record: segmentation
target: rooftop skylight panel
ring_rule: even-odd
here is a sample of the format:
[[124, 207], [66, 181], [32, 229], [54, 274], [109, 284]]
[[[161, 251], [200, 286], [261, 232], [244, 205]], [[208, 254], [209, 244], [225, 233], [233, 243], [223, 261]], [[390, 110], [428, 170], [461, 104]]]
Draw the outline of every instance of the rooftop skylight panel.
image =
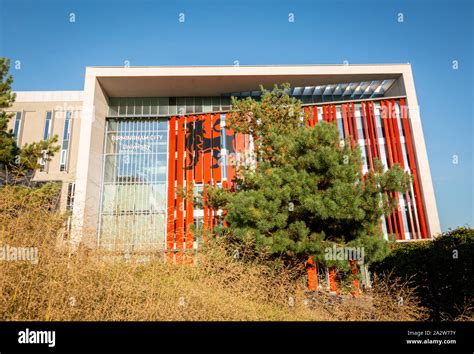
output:
[[312, 95], [313, 90], [314, 92], [314, 87], [312, 86], [306, 86], [304, 89], [303, 94], [304, 96], [308, 96]]

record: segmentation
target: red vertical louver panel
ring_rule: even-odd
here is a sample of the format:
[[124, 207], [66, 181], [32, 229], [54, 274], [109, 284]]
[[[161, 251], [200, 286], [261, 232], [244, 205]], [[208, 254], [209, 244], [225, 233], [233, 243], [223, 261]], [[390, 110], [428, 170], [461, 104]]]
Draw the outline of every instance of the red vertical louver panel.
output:
[[390, 103], [390, 101], [384, 101], [387, 114], [386, 119], [389, 132], [390, 136], [391, 149], [392, 153], [392, 163], [394, 164], [398, 162], [398, 150], [396, 144], [396, 138], [393, 124], [392, 107]]
[[[387, 119], [390, 136], [392, 151], [393, 164], [399, 164], [399, 152], [397, 146], [397, 136], [395, 126], [395, 121], [393, 117], [393, 107], [390, 101], [385, 101], [387, 112]], [[403, 239], [404, 237], [403, 227], [403, 223], [400, 211], [399, 202], [399, 196], [397, 191], [391, 194], [394, 195], [398, 205], [397, 210], [394, 211], [394, 218], [396, 221], [396, 229], [399, 234], [399, 239]]]
[[[367, 102], [366, 105], [367, 111], [366, 109], [367, 121], [368, 119], [369, 134], [372, 139], [373, 152], [373, 156], [377, 157], [382, 162], [381, 155], [381, 151], [384, 147], [379, 144], [379, 140], [377, 129], [377, 123], [374, 108], [373, 102]], [[389, 234], [392, 234], [393, 232], [390, 216], [385, 216], [385, 218]], [[381, 228], [381, 224], [379, 222], [379, 228]]]
[[[398, 118], [397, 120], [395, 101], [392, 99], [391, 104], [393, 117], [394, 129], [396, 137], [397, 146], [398, 154], [398, 161], [402, 169], [405, 169], [405, 164], [403, 152], [401, 139], [400, 132], [400, 128], [398, 124]], [[411, 220], [411, 216], [407, 204], [409, 200], [407, 191], [405, 194], [405, 210], [401, 210], [400, 205], [398, 209], [400, 213], [404, 213], [407, 219], [407, 225], [412, 224]], [[404, 231], [404, 227], [403, 223], [402, 214], [400, 215], [401, 223], [401, 230]], [[402, 232], [402, 239], [405, 239], [405, 232]], [[401, 114], [400, 110], [400, 121], [402, 125]], [[412, 226], [413, 233], [415, 232]]]
[[168, 184], [167, 207], [167, 230], [166, 249], [171, 251], [174, 247], [174, 236], [175, 228], [174, 230], [175, 220], [175, 170], [176, 148], [176, 117], [171, 117], [169, 121], [169, 135], [168, 139], [169, 143], [168, 162]]
[[[415, 214], [414, 205], [411, 198], [410, 193], [411, 188], [408, 188], [404, 193], [406, 204], [405, 209], [406, 207], [406, 213], [409, 225], [412, 234], [414, 239], [419, 239], [420, 237], [419, 233], [419, 229]], [[405, 124], [407, 120], [403, 118], [403, 108], [400, 101], [399, 107], [400, 109], [400, 118], [401, 130], [404, 132], [406, 152], [407, 157], [405, 162], [404, 156], [402, 151], [401, 154], [401, 158], [400, 162], [403, 169], [407, 168], [410, 169], [410, 160], [408, 150], [408, 145], [409, 145], [405, 131]], [[402, 145], [400, 139], [400, 150]]]
[[396, 115], [395, 104], [394, 100], [392, 100], [390, 105], [392, 121], [395, 139], [398, 158], [397, 161], [401, 166], [403, 168], [404, 168], [404, 164], [403, 153], [401, 143], [400, 132], [399, 130], [397, 117]]
[[410, 221], [414, 238], [418, 239], [422, 237], [422, 235], [420, 231], [419, 214], [417, 214], [415, 206], [417, 197], [415, 197], [416, 193], [414, 193], [413, 198], [411, 195], [412, 191], [418, 189], [414, 186], [417, 184], [416, 172], [415, 175], [413, 172], [415, 164], [412, 147], [411, 137], [408, 119], [406, 113], [406, 108], [404, 99], [400, 99], [400, 108], [401, 122], [405, 138], [405, 142], [407, 154], [407, 166], [412, 174], [413, 181], [412, 182], [412, 187], [407, 190], [405, 195], [407, 203], [409, 209]]
[[312, 291], [316, 291], [318, 287], [317, 273], [317, 269], [316, 264], [313, 259], [312, 257], [309, 257], [306, 265], [307, 269], [307, 284], [308, 290]]
[[194, 215], [192, 195], [193, 195], [193, 160], [194, 152], [192, 148], [193, 144], [194, 120], [194, 115], [186, 118], [186, 128], [187, 132], [186, 136], [188, 140], [186, 146], [187, 146], [186, 153], [186, 192], [187, 196], [186, 201], [186, 229], [185, 244], [187, 250], [193, 248], [193, 235], [191, 226], [193, 225], [194, 221]]
[[413, 147], [413, 141], [410, 126], [406, 112], [405, 100], [401, 98], [400, 103], [400, 109], [402, 113], [402, 120], [404, 124], [404, 130], [408, 155], [410, 161], [409, 162], [413, 178], [413, 185], [414, 189], [419, 221], [420, 223], [421, 233], [423, 238], [427, 238], [427, 232], [426, 228], [424, 212], [419, 183], [417, 173], [417, 169], [415, 157]]
[[[351, 292], [354, 297], [358, 297], [360, 294], [360, 286], [358, 278], [357, 277], [352, 281], [352, 292]], [[357, 276], [357, 275], [359, 272], [357, 265], [357, 264], [354, 260], [350, 260], [351, 273], [355, 276]]]
[[212, 136], [211, 119], [211, 115], [207, 114], [204, 119], [203, 144], [204, 145], [203, 150], [203, 175], [205, 184], [209, 184], [211, 181], [211, 177], [212, 173], [211, 169], [212, 151], [211, 153], [212, 143]]
[[305, 126], [309, 127], [311, 126], [311, 122], [312, 118], [313, 117], [309, 116], [308, 110], [310, 109], [306, 106], [304, 108], [303, 106], [304, 118], [305, 122]]
[[195, 118], [194, 144], [195, 163], [194, 165], [195, 183], [202, 183], [203, 179], [203, 141], [204, 119], [204, 115], [200, 115]]
[[347, 116], [347, 106], [346, 104], [342, 104], [341, 111], [342, 111], [343, 129], [344, 135], [344, 139], [346, 139], [348, 137], [349, 133], [348, 121]]
[[[377, 129], [377, 121], [374, 109], [374, 105], [373, 102], [368, 102], [366, 105], [367, 111], [367, 115], [369, 130], [369, 134], [371, 137], [373, 144], [373, 151], [372, 149], [373, 154], [378, 160], [382, 162], [381, 153], [381, 149], [386, 149], [379, 144], [379, 140]], [[390, 215], [386, 215], [385, 217], [387, 228], [388, 233], [391, 234], [393, 233], [391, 219]], [[380, 223], [378, 227], [381, 227]]]
[[[176, 169], [177, 177], [176, 175], [177, 187], [178, 191], [181, 191], [184, 185], [184, 159], [185, 137], [185, 117], [183, 116], [178, 119], [177, 153]], [[176, 249], [183, 249], [184, 233], [184, 203], [182, 195], [178, 194], [176, 198]]]
[[349, 129], [349, 134], [351, 143], [351, 147], [353, 150], [354, 146], [354, 136], [352, 114], [353, 116], [352, 108], [351, 104], [348, 104], [347, 109], [348, 107], [347, 114], [347, 121]]
[[[390, 160], [389, 167], [391, 167], [395, 164], [397, 160], [396, 156], [397, 152], [395, 148], [394, 140], [393, 136], [392, 121], [390, 113], [390, 109], [389, 105], [387, 101], [382, 101], [381, 104], [383, 103], [383, 109], [385, 113], [384, 125], [387, 127], [387, 136], [385, 139], [385, 143], [390, 145]], [[391, 217], [393, 222], [393, 226], [397, 240], [401, 238], [398, 232], [399, 226], [398, 228], [399, 223], [396, 212], [393, 212], [390, 217]], [[394, 193], [390, 193], [390, 197], [394, 197]], [[398, 199], [396, 197], [397, 201], [398, 203]]]
[[[209, 229], [209, 209], [206, 204], [207, 204], [207, 186], [210, 185], [212, 173], [211, 168], [211, 159], [212, 161], [211, 152], [211, 146], [205, 146], [203, 156], [203, 172], [204, 194], [204, 228], [205, 230]], [[203, 137], [204, 141], [209, 142], [209, 143], [205, 145], [211, 145], [210, 142], [212, 141], [211, 120], [211, 114], [204, 115], [204, 126]]]
[[369, 169], [373, 169], [372, 148], [372, 137], [369, 133], [367, 114], [365, 105], [362, 101], [361, 106], [361, 120], [362, 122], [365, 141], [367, 148], [366, 147], [368, 164]]
[[[211, 180], [211, 185], [216, 186], [216, 183], [221, 181], [221, 169], [219, 161], [220, 155], [220, 148], [221, 144], [220, 139], [220, 114], [214, 114], [211, 119], [212, 130], [211, 151], [211, 173], [212, 171]], [[211, 231], [213, 231], [215, 220], [217, 214], [216, 211], [209, 207], [209, 213], [210, 227]]]
[[[392, 135], [391, 137], [394, 154], [394, 164], [400, 164], [400, 160], [404, 158], [401, 154], [401, 147], [399, 134], [395, 108], [393, 101], [387, 100], [388, 115], [391, 127]], [[397, 208], [394, 212], [396, 218], [397, 218], [399, 234], [399, 239], [405, 239], [405, 236], [403, 220], [401, 212], [399, 192], [394, 192], [395, 197], [397, 201]]]
[[[355, 145], [359, 143], [359, 133], [357, 130], [357, 119], [355, 113], [355, 107], [353, 102], [352, 104], [352, 123], [353, 127], [352, 129], [354, 133], [354, 141], [353, 145], [355, 148]], [[360, 167], [360, 171], [362, 175], [362, 167], [363, 168], [362, 164], [361, 163]], [[362, 182], [364, 179], [364, 177], [362, 176]], [[361, 148], [364, 149], [363, 145]]]
[[379, 140], [377, 129], [377, 125], [373, 102], [367, 102], [366, 105], [367, 110], [366, 111], [368, 123], [369, 135], [371, 136], [372, 150], [372, 155], [380, 160], [381, 160], [381, 155], [379, 143], [378, 138]]
[[[392, 134], [391, 139], [392, 137], [394, 151], [396, 151], [396, 154], [394, 154], [394, 163], [402, 164], [403, 168], [403, 157], [401, 154], [401, 146], [395, 109], [394, 102], [387, 101], [388, 111], [388, 119], [391, 124]], [[398, 192], [394, 192], [398, 207], [395, 212], [398, 223], [398, 228], [400, 235], [400, 239], [405, 239], [405, 235], [402, 214], [401, 214], [399, 194]]]
[[[389, 126], [388, 111], [384, 101], [380, 101], [381, 109], [381, 120], [385, 135], [385, 145], [387, 148], [387, 162], [389, 168], [393, 166], [392, 144], [391, 139], [391, 134]], [[387, 220], [389, 225], [389, 229], [390, 233], [395, 232], [397, 239], [398, 237], [398, 229], [394, 214], [390, 215], [387, 215]], [[391, 224], [393, 220], [393, 225]]]
[[339, 291], [337, 287], [336, 276], [337, 270], [336, 272], [336, 267], [333, 266], [328, 268], [328, 272], [329, 288], [331, 292], [335, 292], [338, 296], [339, 295]]
[[337, 128], [337, 112], [336, 105], [332, 105], [333, 119], [333, 121], [336, 125]]
[[393, 165], [392, 152], [391, 140], [390, 138], [391, 134], [390, 134], [388, 126], [387, 111], [384, 101], [380, 101], [381, 107], [381, 119], [385, 137], [385, 145], [387, 149], [387, 154], [388, 167], [390, 167]]
[[215, 114], [213, 118], [212, 125], [212, 164], [213, 180], [216, 182], [221, 182], [222, 177], [221, 166], [221, 125], [220, 114]]
[[358, 143], [358, 138], [359, 140], [358, 133], [357, 124], [356, 122], [355, 107], [353, 102], [352, 105], [352, 116], [353, 130], [355, 141], [355, 143]]
[[[405, 161], [402, 146], [401, 138], [400, 134], [400, 130], [403, 131], [403, 123], [402, 108], [400, 105], [400, 122], [401, 126], [399, 127], [396, 113], [396, 109], [395, 101], [391, 99], [392, 112], [394, 119], [394, 128], [396, 135], [397, 146], [398, 152], [399, 162], [402, 168], [405, 169]], [[410, 203], [411, 199], [409, 195], [409, 191], [407, 189], [403, 194], [405, 198], [405, 210], [400, 211], [405, 214], [407, 221], [408, 231], [412, 233], [413, 238], [417, 238], [417, 231], [413, 220], [412, 209]], [[409, 167], [409, 162], [407, 159], [406, 163], [408, 164], [407, 167]], [[405, 137], [405, 145], [407, 145], [406, 136]], [[404, 232], [402, 235], [404, 239], [405, 237]]]
[[313, 106], [312, 109], [312, 118], [311, 125], [313, 128], [315, 124], [318, 123], [318, 110], [317, 106]]

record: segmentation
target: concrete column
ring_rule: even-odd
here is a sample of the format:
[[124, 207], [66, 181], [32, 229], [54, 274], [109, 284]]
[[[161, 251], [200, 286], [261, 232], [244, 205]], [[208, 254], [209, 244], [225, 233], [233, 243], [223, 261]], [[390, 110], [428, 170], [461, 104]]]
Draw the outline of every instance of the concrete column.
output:
[[414, 144], [415, 156], [417, 161], [418, 171], [421, 183], [421, 189], [424, 200], [424, 206], [426, 211], [428, 234], [435, 237], [441, 231], [435, 196], [434, 191], [424, 137], [420, 114], [411, 67], [407, 65], [403, 73], [403, 77], [405, 86], [410, 119]]
[[87, 68], [86, 72], [83, 103], [82, 116], [77, 164], [76, 187], [73, 210], [72, 233], [71, 239], [73, 246], [77, 246], [80, 242], [84, 243], [87, 247], [93, 248], [97, 247], [100, 205], [100, 201], [102, 170], [103, 148], [105, 128], [105, 119], [107, 114], [108, 104], [107, 97], [96, 77], [93, 68]]

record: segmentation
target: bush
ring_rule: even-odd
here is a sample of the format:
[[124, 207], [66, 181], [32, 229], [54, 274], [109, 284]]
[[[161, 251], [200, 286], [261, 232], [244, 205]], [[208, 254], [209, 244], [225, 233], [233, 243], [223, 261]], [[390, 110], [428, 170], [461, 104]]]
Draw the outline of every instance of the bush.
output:
[[0, 188], [0, 244], [16, 246], [31, 247], [39, 247], [54, 248], [59, 233], [65, 221], [65, 215], [59, 212], [59, 208], [60, 194], [61, 188], [60, 184], [52, 182], [30, 187], [19, 185], [7, 185]]
[[[223, 237], [209, 239], [207, 245], [194, 255], [195, 264], [168, 264], [155, 255], [132, 255], [127, 259], [106, 255], [96, 250], [87, 250], [80, 248], [73, 256], [55, 246], [55, 240], [64, 223], [64, 216], [57, 211], [54, 184], [38, 189], [14, 186], [0, 187], [0, 220], [3, 230], [0, 245], [34, 247], [38, 248], [38, 262], [0, 260], [0, 320], [4, 321], [131, 320], [231, 320], [235, 321], [250, 320], [323, 320], [327, 321], [344, 320], [418, 320], [423, 318], [423, 311], [407, 289], [405, 307], [396, 306], [397, 293], [404, 290], [382, 287], [362, 299], [355, 299], [350, 296], [335, 299], [325, 294], [308, 294], [298, 271], [279, 264], [261, 259], [248, 252], [251, 248], [241, 244], [236, 255], [234, 246], [229, 246]], [[391, 304], [393, 311], [385, 311], [387, 304]]]
[[393, 250], [386, 258], [372, 266], [371, 270], [381, 275], [390, 273], [403, 279], [411, 279], [416, 286], [423, 305], [430, 309], [430, 318], [434, 320], [458, 320], [473, 319], [474, 303], [473, 299], [474, 289], [473, 273], [474, 251], [474, 229], [463, 227], [445, 233], [431, 241], [424, 241], [399, 244], [395, 244]]

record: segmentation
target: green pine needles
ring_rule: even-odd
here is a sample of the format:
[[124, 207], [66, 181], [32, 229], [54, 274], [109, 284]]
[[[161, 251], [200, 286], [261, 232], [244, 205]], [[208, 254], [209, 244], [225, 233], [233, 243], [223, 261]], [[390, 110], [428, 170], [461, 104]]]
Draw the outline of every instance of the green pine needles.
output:
[[305, 262], [310, 255], [322, 265], [337, 266], [341, 269], [348, 269], [348, 261], [325, 260], [325, 249], [334, 247], [363, 247], [365, 262], [369, 263], [384, 257], [389, 251], [388, 243], [384, 238], [379, 224], [382, 216], [395, 210], [397, 203], [392, 192], [404, 192], [411, 178], [397, 165], [385, 171], [381, 163], [377, 161], [374, 169], [364, 176], [361, 170], [362, 157], [359, 145], [352, 150], [349, 143], [342, 144], [335, 124], [321, 122], [312, 127], [304, 126], [302, 102], [286, 94], [290, 86], [286, 84], [269, 91], [264, 89], [261, 99], [257, 101], [249, 97], [243, 100], [233, 100], [228, 122], [236, 132], [252, 135], [257, 153], [257, 166], [253, 168], [243, 166], [238, 168], [237, 190], [230, 192], [209, 188], [209, 206], [226, 209], [227, 233], [239, 240], [251, 240], [256, 252], [264, 252], [291, 263]]

